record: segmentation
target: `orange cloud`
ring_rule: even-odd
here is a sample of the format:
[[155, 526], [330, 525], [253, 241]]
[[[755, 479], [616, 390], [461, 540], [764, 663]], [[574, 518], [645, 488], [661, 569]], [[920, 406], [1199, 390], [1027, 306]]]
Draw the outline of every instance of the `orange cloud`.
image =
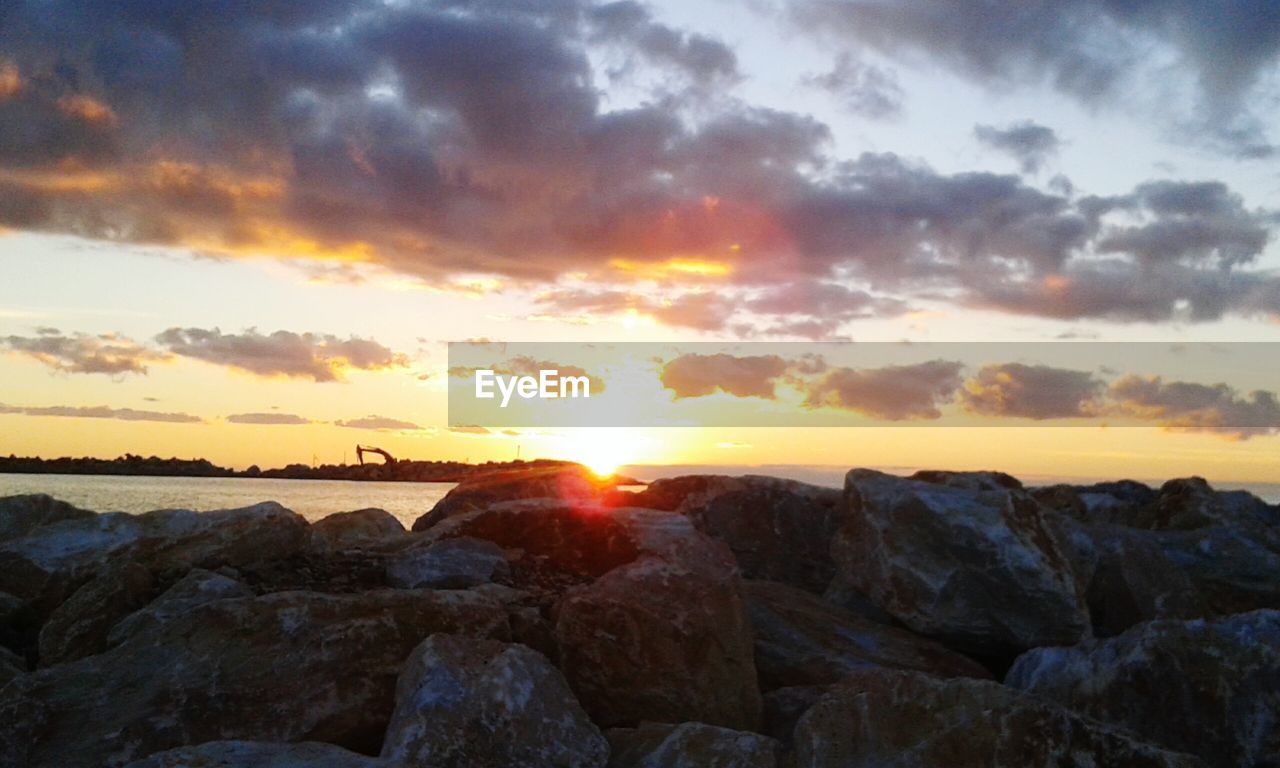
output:
[[5, 61], [0, 64], [0, 103], [16, 95], [23, 90], [23, 81], [18, 67], [12, 62]]
[[118, 117], [109, 105], [91, 96], [82, 94], [77, 94], [60, 97], [57, 102], [58, 109], [68, 116], [82, 120], [87, 123], [113, 125], [118, 122]]

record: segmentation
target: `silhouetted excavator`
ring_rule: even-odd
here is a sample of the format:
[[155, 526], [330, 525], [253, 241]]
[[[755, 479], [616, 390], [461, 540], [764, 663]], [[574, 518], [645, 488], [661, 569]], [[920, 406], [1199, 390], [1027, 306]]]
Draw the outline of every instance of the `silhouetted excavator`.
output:
[[356, 448], [358, 460], [361, 465], [365, 464], [364, 453], [370, 453], [377, 454], [382, 456], [385, 464], [394, 464], [397, 460], [386, 451], [380, 448], [369, 446], [357, 445]]

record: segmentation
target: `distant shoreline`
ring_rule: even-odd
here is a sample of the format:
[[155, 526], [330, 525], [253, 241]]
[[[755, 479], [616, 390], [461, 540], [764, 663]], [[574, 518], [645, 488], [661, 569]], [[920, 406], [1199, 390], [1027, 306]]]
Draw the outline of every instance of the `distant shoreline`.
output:
[[[463, 462], [400, 460], [384, 463], [303, 465], [295, 464], [264, 470], [255, 465], [241, 471], [219, 466], [205, 459], [189, 459], [146, 457], [127, 454], [113, 459], [63, 457], [54, 459], [10, 456], [0, 458], [0, 473], [43, 475], [75, 475], [323, 480], [429, 483], [435, 482], [456, 483], [475, 476], [515, 469], [565, 465], [573, 462], [545, 459], [472, 464]], [[617, 478], [617, 482], [628, 485], [633, 481], [629, 478]]]

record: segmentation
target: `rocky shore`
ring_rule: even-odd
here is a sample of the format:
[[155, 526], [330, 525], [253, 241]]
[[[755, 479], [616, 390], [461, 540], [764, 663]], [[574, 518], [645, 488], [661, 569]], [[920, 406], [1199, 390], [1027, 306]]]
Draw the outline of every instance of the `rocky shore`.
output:
[[1261, 768], [1280, 763], [1280, 509], [1242, 492], [1218, 492], [1194, 477], [1155, 488], [1131, 482], [1028, 488], [1004, 473], [923, 472], [908, 478], [852, 469], [841, 491], [767, 477], [686, 476], [657, 481], [638, 493], [619, 490], [573, 464], [524, 467], [467, 479], [407, 531], [386, 512], [366, 508], [310, 523], [274, 502], [216, 513], [167, 510], [140, 515], [96, 514], [41, 495], [0, 498], [0, 766], [246, 767], [583, 766], [861, 767], [1074, 766]]

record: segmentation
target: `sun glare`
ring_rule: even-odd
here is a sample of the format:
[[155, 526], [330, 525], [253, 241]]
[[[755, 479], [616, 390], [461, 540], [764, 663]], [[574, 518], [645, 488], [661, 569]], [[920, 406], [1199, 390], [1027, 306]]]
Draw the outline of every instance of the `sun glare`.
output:
[[564, 436], [563, 453], [565, 458], [582, 464], [599, 476], [604, 477], [614, 474], [622, 464], [634, 463], [637, 457], [635, 448], [636, 438], [628, 429], [586, 428]]

